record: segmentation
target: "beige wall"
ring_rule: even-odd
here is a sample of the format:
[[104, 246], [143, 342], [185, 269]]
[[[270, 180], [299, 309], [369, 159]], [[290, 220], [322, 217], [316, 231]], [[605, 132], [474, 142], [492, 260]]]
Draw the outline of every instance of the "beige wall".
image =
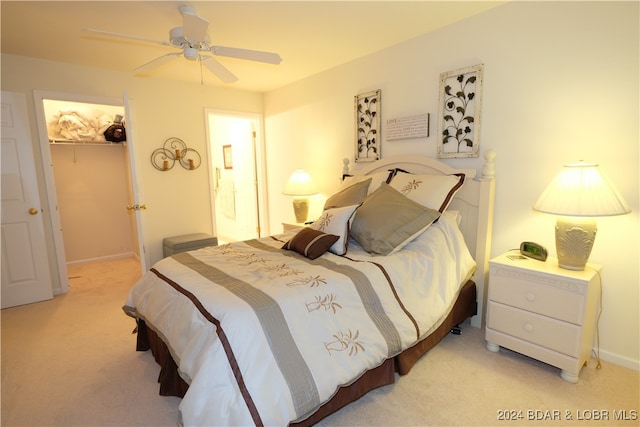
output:
[[[382, 120], [430, 112], [432, 120], [431, 138], [382, 143], [382, 156], [416, 153], [432, 156], [436, 153], [439, 73], [484, 62], [485, 78], [481, 128], [481, 153], [490, 147], [497, 152], [497, 187], [492, 256], [517, 247], [522, 240], [540, 241], [555, 255], [554, 217], [533, 213], [532, 205], [562, 164], [582, 159], [599, 162], [634, 210], [630, 215], [599, 219], [599, 234], [590, 260], [603, 265], [603, 311], [600, 323], [602, 357], [639, 369], [639, 237], [638, 225], [639, 167], [638, 2], [515, 2], [429, 34], [266, 94], [265, 99], [265, 122], [270, 178], [269, 194], [272, 228], [293, 217], [290, 198], [280, 194], [289, 173], [296, 167], [307, 168], [326, 195], [335, 189], [344, 156], [353, 160], [353, 95], [381, 88]], [[481, 159], [459, 159], [447, 161], [455, 166], [481, 168]], [[317, 196], [311, 210], [320, 210], [324, 196]]]
[[133, 233], [128, 212], [125, 208], [129, 203], [128, 192], [126, 149], [122, 144], [84, 145], [51, 144], [50, 148], [52, 164], [54, 168], [56, 193], [64, 238], [64, 245], [67, 264], [88, 262], [96, 260], [131, 256], [135, 253]]

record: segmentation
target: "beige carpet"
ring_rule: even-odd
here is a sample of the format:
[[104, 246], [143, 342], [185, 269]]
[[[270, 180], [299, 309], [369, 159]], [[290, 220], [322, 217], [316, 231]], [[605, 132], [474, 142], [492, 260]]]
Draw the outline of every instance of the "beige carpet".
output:
[[[70, 292], [51, 301], [3, 310], [1, 315], [2, 353], [1, 424], [8, 426], [177, 426], [179, 399], [159, 396], [157, 382], [158, 368], [150, 354], [135, 352], [134, 322], [122, 313], [121, 308], [128, 290], [139, 275], [137, 263], [131, 259], [70, 268]], [[551, 425], [591, 426], [604, 425], [638, 425], [640, 376], [638, 372], [603, 362], [602, 369], [596, 370], [593, 362], [583, 369], [579, 384], [570, 384], [560, 379], [558, 369], [506, 350], [495, 355], [484, 348], [483, 331], [463, 324], [463, 335], [450, 335], [418, 362], [409, 375], [399, 378], [395, 384], [378, 389], [321, 422], [321, 426], [432, 426], [449, 425], [490, 426]]]

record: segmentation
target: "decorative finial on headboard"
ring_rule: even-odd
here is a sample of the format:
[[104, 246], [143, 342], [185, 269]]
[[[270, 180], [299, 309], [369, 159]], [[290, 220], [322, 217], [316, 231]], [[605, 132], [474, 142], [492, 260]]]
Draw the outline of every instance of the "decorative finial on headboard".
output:
[[484, 160], [482, 172], [483, 178], [491, 179], [495, 178], [495, 160], [496, 154], [493, 149], [489, 149], [484, 152]]
[[343, 158], [343, 170], [342, 172], [343, 176], [349, 174], [349, 165], [350, 161], [349, 158]]

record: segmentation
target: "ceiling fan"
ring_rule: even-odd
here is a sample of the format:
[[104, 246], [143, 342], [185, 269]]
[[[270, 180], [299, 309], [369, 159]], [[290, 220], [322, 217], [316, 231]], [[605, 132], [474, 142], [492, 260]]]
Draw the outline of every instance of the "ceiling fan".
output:
[[181, 56], [191, 61], [197, 61], [203, 66], [225, 83], [232, 83], [238, 80], [236, 76], [218, 61], [213, 56], [231, 57], [278, 65], [282, 60], [279, 54], [275, 53], [238, 48], [211, 45], [207, 31], [209, 24], [207, 20], [197, 15], [194, 8], [184, 5], [179, 7], [183, 20], [183, 26], [172, 28], [169, 32], [169, 41], [154, 40], [136, 36], [95, 29], [85, 29], [87, 32], [154, 43], [173, 48], [179, 49], [179, 51], [165, 54], [135, 69], [136, 73], [142, 75], [147, 75], [155, 69]]

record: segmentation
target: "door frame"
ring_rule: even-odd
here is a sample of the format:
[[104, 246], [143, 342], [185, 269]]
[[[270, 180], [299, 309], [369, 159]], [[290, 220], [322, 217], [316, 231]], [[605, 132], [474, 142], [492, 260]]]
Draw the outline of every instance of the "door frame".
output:
[[209, 124], [209, 116], [214, 115], [241, 118], [250, 120], [255, 124], [254, 153], [255, 160], [257, 200], [259, 212], [258, 217], [258, 222], [260, 227], [259, 236], [265, 236], [270, 235], [268, 207], [268, 201], [265, 146], [264, 139], [264, 122], [263, 115], [256, 113], [251, 113], [220, 109], [210, 108], [205, 108], [204, 115], [206, 130], [206, 136], [207, 158], [209, 169], [210, 207], [211, 214], [212, 228], [214, 235], [217, 234], [215, 215], [215, 187], [214, 183], [216, 182], [215, 169], [212, 165], [212, 160], [214, 156], [211, 145], [211, 130]]
[[[49, 207], [49, 219], [52, 229], [55, 252], [55, 257], [60, 285], [59, 292], [53, 292], [63, 294], [69, 292], [69, 283], [63, 235], [57, 197], [51, 152], [49, 145], [43, 99], [49, 99], [81, 103], [110, 105], [124, 107], [127, 120], [129, 118], [128, 103], [126, 99], [74, 94], [58, 92], [34, 90], [33, 94], [36, 117], [36, 124], [41, 151], [46, 193]], [[128, 132], [127, 141], [130, 158], [129, 168], [133, 176], [135, 172], [134, 166], [135, 158], [132, 154], [132, 137]], [[144, 241], [141, 228], [137, 228], [134, 233], [141, 248]], [[146, 270], [146, 255], [142, 251], [139, 255], [142, 272]], [[130, 185], [139, 181], [132, 177]]]

